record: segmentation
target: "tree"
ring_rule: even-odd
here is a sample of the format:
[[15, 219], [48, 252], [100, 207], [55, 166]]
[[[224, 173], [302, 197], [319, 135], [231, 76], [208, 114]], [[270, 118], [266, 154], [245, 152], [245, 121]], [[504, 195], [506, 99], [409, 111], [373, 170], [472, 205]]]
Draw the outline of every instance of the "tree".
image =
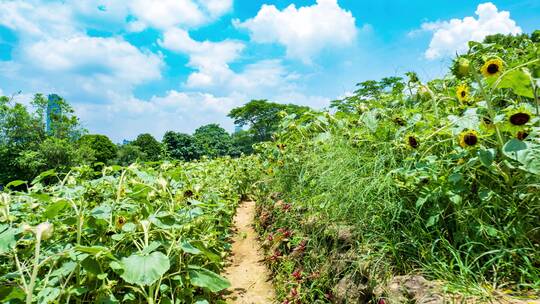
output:
[[[251, 132], [246, 130], [240, 130], [242, 131], [235, 132], [232, 136], [233, 146], [236, 151], [233, 151], [233, 154], [252, 154], [253, 152], [253, 148], [252, 146], [257, 142], [255, 142]], [[236, 156], [238, 155], [234, 155], [232, 156]]]
[[155, 139], [152, 135], [147, 133], [143, 134], [140, 134], [135, 141], [134, 140], [131, 144], [138, 147], [143, 154], [142, 160], [147, 161], [157, 161], [161, 158], [162, 152], [162, 146], [160, 142]]
[[198, 128], [193, 135], [198, 151], [199, 155], [205, 155], [209, 157], [218, 157], [228, 155], [230, 155], [232, 148], [232, 140], [230, 135], [222, 128], [217, 124], [210, 124]]
[[253, 137], [254, 142], [257, 142], [269, 140], [271, 136], [277, 129], [281, 120], [279, 113], [283, 111], [289, 114], [297, 114], [299, 115], [309, 110], [309, 107], [301, 106], [290, 104], [281, 104], [270, 102], [266, 100], [253, 100], [244, 105], [244, 106], [232, 109], [228, 115], [230, 118], [234, 119], [234, 123], [239, 126], [249, 126]]
[[167, 131], [164, 136], [162, 142], [166, 150], [170, 157], [174, 159], [186, 161], [190, 161], [198, 158], [199, 156], [197, 146], [195, 140], [193, 136], [187, 134]]
[[80, 127], [77, 117], [73, 115], [73, 111], [65, 100], [59, 101], [63, 114], [53, 118], [54, 122], [53, 131], [49, 135], [45, 131], [45, 118], [44, 113], [47, 102], [42, 94], [36, 94], [31, 102], [34, 111], [30, 111], [22, 104], [14, 102], [11, 97], [0, 97], [0, 160], [0, 184], [4, 184], [14, 180], [29, 180], [40, 171], [50, 169], [56, 169], [63, 170], [74, 164], [75, 156], [87, 153], [72, 152], [78, 150], [73, 143], [86, 131]]
[[88, 147], [94, 151], [93, 156], [96, 162], [101, 162], [107, 164], [116, 158], [118, 148], [107, 136], [103, 135], [99, 135], [83, 135], [78, 141], [78, 145]]
[[127, 166], [140, 160], [143, 160], [145, 156], [143, 152], [142, 153], [139, 147], [132, 144], [126, 144], [121, 146], [120, 146], [117, 151], [117, 157], [115, 161], [118, 164], [122, 166]]

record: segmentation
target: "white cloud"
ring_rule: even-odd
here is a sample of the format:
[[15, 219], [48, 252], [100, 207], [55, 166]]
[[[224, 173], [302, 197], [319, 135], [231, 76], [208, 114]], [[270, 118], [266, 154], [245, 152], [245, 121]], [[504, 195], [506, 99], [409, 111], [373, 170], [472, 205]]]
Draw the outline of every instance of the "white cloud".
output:
[[[164, 64], [161, 55], [140, 50], [122, 38], [118, 37], [91, 37], [86, 34], [86, 23], [81, 16], [93, 14], [100, 11], [96, 2], [84, 5], [78, 1], [74, 3], [54, 1], [45, 2], [34, 0], [0, 2], [0, 24], [9, 28], [16, 33], [19, 41], [13, 50], [11, 61], [0, 61], [0, 79], [12, 83], [18, 83], [16, 90], [49, 92], [53, 91], [67, 96], [90, 99], [104, 96], [104, 92], [108, 90], [130, 94], [135, 86], [161, 77], [161, 70]], [[124, 12], [123, 7], [105, 2], [111, 6], [103, 10], [111, 10], [111, 16], [102, 16], [97, 19], [113, 23]]]
[[130, 3], [131, 12], [138, 18], [137, 22], [141, 23], [147, 26], [161, 29], [165, 29], [179, 25], [188, 26], [197, 26], [203, 24], [205, 21], [206, 17], [197, 5], [197, 4], [190, 0], [135, 0]]
[[123, 82], [129, 85], [135, 85], [150, 80], [159, 79], [162, 62], [160, 56], [150, 53], [144, 53], [121, 38], [103, 38], [83, 36], [78, 36], [73, 38], [63, 39], [47, 39], [29, 45], [22, 50], [22, 61], [36, 69], [54, 73], [75, 73], [79, 72], [90, 79], [102, 79], [109, 84], [116, 82]]
[[124, 139], [133, 139], [140, 133], [150, 133], [160, 140], [165, 131], [171, 130], [188, 133], [192, 133], [197, 127], [212, 123], [217, 123], [230, 131], [233, 127], [232, 121], [225, 116], [234, 107], [239, 105], [244, 101], [243, 97], [233, 95], [221, 97], [212, 94], [199, 92], [181, 92], [173, 90], [168, 92], [163, 96], [154, 96], [147, 100], [143, 100], [132, 97], [127, 98], [123, 95], [110, 94], [108, 104], [100, 104], [86, 103], [76, 105], [76, 112], [83, 121], [91, 122], [86, 126], [94, 132], [109, 134], [115, 142], [119, 142]]
[[504, 34], [520, 34], [522, 30], [510, 16], [509, 11], [499, 11], [493, 3], [489, 2], [478, 5], [475, 13], [478, 17], [477, 18], [469, 16], [462, 19], [452, 19], [448, 21], [429, 22], [422, 24], [422, 31], [434, 32], [428, 49], [425, 53], [425, 58], [432, 59], [455, 55], [456, 52], [461, 53], [466, 52], [468, 41], [482, 41], [486, 36], [499, 33]]
[[192, 39], [187, 31], [175, 27], [165, 32], [162, 40], [158, 42], [162, 47], [178, 52], [184, 53], [189, 56], [189, 66], [196, 70], [190, 74], [185, 84], [187, 88], [196, 89], [203, 89], [224, 94], [230, 94], [236, 92], [249, 92], [253, 94], [262, 94], [270, 89], [278, 88], [282, 90], [289, 86], [286, 82], [294, 79], [297, 74], [293, 73], [289, 75], [279, 60], [263, 60], [247, 65], [239, 72], [233, 71], [229, 64], [238, 59], [246, 46], [239, 41], [229, 40], [217, 42], [206, 41], [200, 42]]
[[307, 62], [322, 49], [350, 45], [356, 39], [357, 30], [352, 13], [343, 9], [338, 5], [337, 0], [317, 0], [317, 3], [311, 6], [297, 8], [293, 3], [282, 11], [278, 10], [274, 5], [263, 5], [256, 16], [243, 22], [235, 19], [234, 24], [237, 28], [248, 30], [253, 41], [261, 43], [278, 43], [285, 46], [289, 57], [300, 59]]
[[132, 23], [130, 28], [134, 31], [140, 31], [147, 27], [151, 27], [164, 30], [179, 26], [184, 27], [197, 27], [208, 23], [228, 12], [232, 9], [232, 0], [200, 0], [196, 1], [192, 0], [136, 0], [129, 2], [130, 12], [138, 19]]
[[218, 17], [222, 15], [223, 15], [231, 10], [233, 6], [233, 0], [199, 0], [200, 5], [209, 13], [211, 17]]
[[34, 39], [45, 36], [69, 36], [77, 33], [80, 29], [73, 20], [72, 10], [67, 6], [57, 2], [53, 2], [45, 4], [33, 1], [24, 2], [20, 1], [0, 1], [0, 24], [16, 32], [21, 34], [23, 39], [32, 38]]

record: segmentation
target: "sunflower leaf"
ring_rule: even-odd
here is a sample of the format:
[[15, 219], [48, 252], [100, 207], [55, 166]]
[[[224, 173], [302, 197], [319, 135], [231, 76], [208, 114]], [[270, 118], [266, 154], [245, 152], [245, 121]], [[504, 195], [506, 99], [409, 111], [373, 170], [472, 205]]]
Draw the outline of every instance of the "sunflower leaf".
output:
[[498, 84], [496, 88], [508, 88], [513, 90], [515, 94], [525, 97], [530, 98], [534, 98], [533, 88], [532, 88], [530, 75], [526, 71], [519, 69], [521, 70], [515, 70], [511, 71], [504, 75]]

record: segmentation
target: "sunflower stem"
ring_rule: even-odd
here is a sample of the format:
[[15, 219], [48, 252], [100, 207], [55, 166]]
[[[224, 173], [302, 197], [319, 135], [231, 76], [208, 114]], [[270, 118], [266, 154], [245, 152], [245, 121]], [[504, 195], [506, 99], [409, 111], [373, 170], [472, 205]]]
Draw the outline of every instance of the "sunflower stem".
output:
[[499, 142], [501, 153], [504, 145], [504, 142], [499, 128], [495, 122], [494, 120], [495, 116], [495, 111], [492, 106], [491, 101], [491, 96], [486, 93], [483, 86], [480, 78], [479, 77], [478, 73], [473, 68], [473, 74], [478, 84], [480, 91], [486, 102], [489, 117], [493, 123], [496, 131], [497, 138], [498, 142]]

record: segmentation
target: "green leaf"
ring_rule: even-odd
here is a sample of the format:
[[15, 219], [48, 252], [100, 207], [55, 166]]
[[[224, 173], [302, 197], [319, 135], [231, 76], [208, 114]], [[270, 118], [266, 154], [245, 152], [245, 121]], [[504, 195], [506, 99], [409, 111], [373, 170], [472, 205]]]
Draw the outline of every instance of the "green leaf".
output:
[[503, 148], [503, 153], [508, 157], [513, 159], [517, 158], [515, 153], [519, 152], [519, 151], [527, 149], [527, 145], [523, 142], [517, 139], [512, 139], [506, 143]]
[[489, 167], [491, 166], [495, 158], [496, 152], [494, 149], [486, 149], [488, 150], [481, 149], [479, 152], [479, 158], [481, 162], [484, 166]]
[[15, 187], [19, 187], [18, 186], [28, 183], [25, 181], [20, 180], [16, 180], [14, 181], [13, 181], [9, 183], [4, 187], [6, 188]]
[[213, 292], [218, 292], [225, 289], [229, 288], [231, 285], [229, 281], [221, 276], [211, 271], [197, 266], [189, 265], [188, 267], [188, 271], [191, 283], [195, 286], [199, 287], [206, 288]]
[[68, 206], [68, 202], [64, 200], [60, 200], [58, 201], [49, 205], [43, 214], [47, 219], [52, 219], [61, 211]]
[[10, 300], [24, 300], [25, 298], [25, 292], [21, 288], [14, 286], [0, 286], [0, 301], [3, 303], [9, 303]]
[[197, 255], [202, 253], [202, 251], [197, 248], [193, 246], [188, 242], [187, 241], [183, 241], [180, 245], [180, 247], [184, 252]]
[[9, 251], [15, 246], [16, 242], [15, 235], [19, 232], [18, 229], [13, 228], [9, 228], [9, 226], [5, 225], [0, 225], [0, 254], [2, 254]]
[[97, 219], [108, 220], [110, 219], [112, 210], [111, 206], [107, 204], [103, 204], [99, 206], [94, 208], [91, 212], [91, 214], [93, 217]]
[[85, 270], [89, 273], [94, 275], [98, 275], [102, 273], [102, 271], [99, 262], [92, 256], [88, 256], [88, 257], [84, 259], [81, 263], [82, 268]]
[[439, 218], [439, 215], [438, 214], [430, 217], [429, 218], [426, 224], [426, 227], [430, 227], [434, 225], [438, 222]]
[[144, 285], [150, 285], [157, 281], [157, 280], [169, 270], [170, 266], [169, 258], [164, 254], [160, 252], [153, 252], [152, 254], [146, 255], [135, 254], [122, 259], [122, 267], [124, 271], [121, 277], [127, 282], [131, 284]]
[[498, 82], [497, 88], [508, 88], [513, 90], [515, 94], [529, 98], [534, 98], [533, 90], [532, 88], [530, 75], [524, 70], [519, 69], [517, 70], [513, 70], [504, 75], [499, 83]]
[[53, 169], [46, 171], [37, 176], [32, 182], [32, 184], [35, 184], [41, 181], [45, 178], [49, 176], [56, 176], [56, 173], [54, 169]]
[[127, 232], [132, 232], [136, 231], [137, 227], [137, 225], [133, 223], [129, 222], [130, 223], [126, 223], [122, 228], [122, 231]]

